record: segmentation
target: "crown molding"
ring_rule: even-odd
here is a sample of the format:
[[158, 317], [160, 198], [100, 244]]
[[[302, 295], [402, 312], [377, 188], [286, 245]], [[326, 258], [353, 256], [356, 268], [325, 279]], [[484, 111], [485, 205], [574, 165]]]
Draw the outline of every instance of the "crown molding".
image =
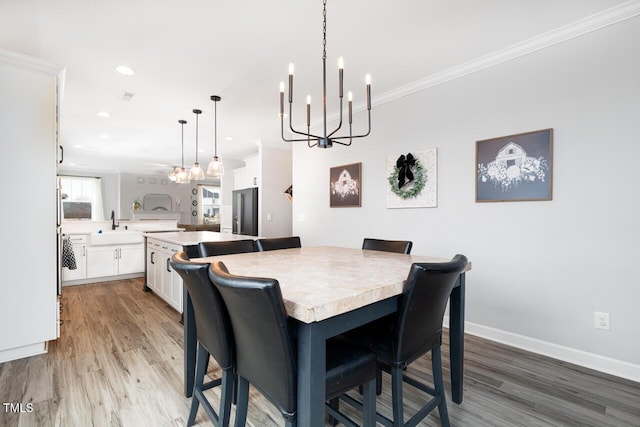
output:
[[52, 64], [41, 59], [15, 52], [0, 48], [0, 63], [15, 66], [33, 71], [56, 76], [60, 76], [64, 74], [65, 67], [63, 67]]
[[4, 49], [0, 48], [0, 64], [3, 64], [22, 69], [24, 69], [43, 74], [53, 76], [57, 78], [57, 95], [59, 104], [63, 99], [66, 77], [66, 68], [48, 62], [41, 59]]
[[[372, 101], [373, 106], [380, 105], [442, 84], [503, 63], [538, 51], [635, 17], [640, 15], [640, 0], [631, 0], [624, 3], [566, 25], [539, 35], [492, 53], [404, 85], [376, 96]], [[354, 112], [364, 111], [365, 107], [364, 101], [353, 105]], [[335, 113], [327, 120], [339, 120], [339, 114]]]

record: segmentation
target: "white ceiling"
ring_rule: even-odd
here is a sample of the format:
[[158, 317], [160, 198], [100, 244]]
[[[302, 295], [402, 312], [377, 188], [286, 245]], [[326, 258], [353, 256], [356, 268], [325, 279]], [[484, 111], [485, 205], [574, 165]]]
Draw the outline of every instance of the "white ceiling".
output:
[[[294, 123], [304, 122], [304, 98], [311, 93], [313, 120], [319, 120], [322, 76], [322, 0], [225, 1], [217, 0], [120, 0], [98, 1], [74, 0], [0, 0], [0, 48], [17, 51], [67, 68], [60, 120], [60, 142], [65, 148], [65, 165], [71, 169], [98, 171], [161, 172], [180, 164], [180, 119], [185, 119], [185, 165], [188, 169], [195, 156], [195, 107], [203, 110], [199, 125], [200, 163], [206, 168], [213, 151], [213, 104], [209, 95], [220, 95], [223, 99], [218, 105], [218, 151], [223, 157], [240, 159], [257, 150], [257, 143], [285, 145], [280, 139], [278, 84], [287, 78], [288, 62], [296, 63]], [[417, 0], [383, 1], [352, 0], [327, 2], [328, 107], [331, 113], [337, 109], [337, 57], [345, 57], [345, 89], [354, 91], [354, 104], [364, 99], [364, 76], [368, 71], [372, 78], [374, 124], [376, 96], [574, 22], [620, 4], [624, 0]], [[127, 64], [137, 72], [131, 78], [117, 73], [114, 67]], [[124, 91], [134, 93], [131, 101], [120, 100]], [[98, 118], [97, 111], [109, 111], [111, 118]]]

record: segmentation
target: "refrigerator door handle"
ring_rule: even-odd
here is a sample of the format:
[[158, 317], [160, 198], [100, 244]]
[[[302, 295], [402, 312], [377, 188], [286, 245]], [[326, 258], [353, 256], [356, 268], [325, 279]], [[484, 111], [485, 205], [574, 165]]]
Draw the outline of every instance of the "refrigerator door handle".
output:
[[236, 196], [236, 203], [237, 213], [236, 218], [237, 230], [237, 234], [243, 234], [242, 225], [244, 217], [244, 211], [243, 213], [244, 206], [243, 201], [243, 197], [242, 193], [238, 193]]

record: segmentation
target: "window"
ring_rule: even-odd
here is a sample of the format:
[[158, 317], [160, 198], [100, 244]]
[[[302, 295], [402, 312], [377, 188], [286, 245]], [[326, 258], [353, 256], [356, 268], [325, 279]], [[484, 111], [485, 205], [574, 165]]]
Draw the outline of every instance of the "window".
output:
[[201, 224], [220, 224], [220, 187], [199, 185], [201, 199], [200, 206], [202, 207], [201, 212]]
[[63, 219], [68, 219], [104, 220], [104, 215], [102, 201], [101, 178], [64, 176], [60, 178], [62, 206], [62, 213]]

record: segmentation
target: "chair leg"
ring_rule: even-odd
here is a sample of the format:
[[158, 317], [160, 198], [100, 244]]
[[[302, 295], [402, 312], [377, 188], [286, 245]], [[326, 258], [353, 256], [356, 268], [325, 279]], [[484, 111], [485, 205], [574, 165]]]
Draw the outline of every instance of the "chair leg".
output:
[[189, 417], [187, 422], [187, 426], [191, 426], [194, 425], [199, 406], [199, 402], [197, 390], [201, 390], [209, 360], [209, 353], [203, 346], [198, 343], [197, 359], [197, 363], [194, 382], [194, 390], [192, 396], [192, 402]]
[[363, 427], [376, 427], [376, 400], [377, 380], [373, 380], [363, 385]]
[[393, 419], [393, 427], [400, 427], [404, 426], [403, 397], [402, 387], [403, 385], [403, 372], [401, 368], [393, 366], [395, 367], [391, 367], [392, 385], [392, 397]]
[[442, 427], [448, 427], [450, 424], [446, 402], [446, 397], [445, 393], [442, 373], [441, 352], [441, 347], [437, 346], [432, 351], [432, 366], [434, 382], [434, 386], [437, 397], [439, 397], [440, 401], [438, 407]]
[[[332, 408], [337, 411], [339, 411], [339, 398], [333, 398], [335, 399], [331, 399], [328, 403], [328, 406]], [[333, 427], [338, 425], [339, 421], [333, 417], [329, 414], [328, 417], [328, 421], [329, 425]]]
[[228, 427], [230, 419], [231, 407], [234, 389], [234, 374], [233, 369], [226, 369], [222, 371], [221, 388], [221, 397], [219, 415], [219, 427]]
[[236, 410], [235, 427], [244, 427], [246, 424], [246, 420], [248, 407], [249, 389], [249, 384], [247, 380], [241, 376], [237, 376], [237, 399]]

